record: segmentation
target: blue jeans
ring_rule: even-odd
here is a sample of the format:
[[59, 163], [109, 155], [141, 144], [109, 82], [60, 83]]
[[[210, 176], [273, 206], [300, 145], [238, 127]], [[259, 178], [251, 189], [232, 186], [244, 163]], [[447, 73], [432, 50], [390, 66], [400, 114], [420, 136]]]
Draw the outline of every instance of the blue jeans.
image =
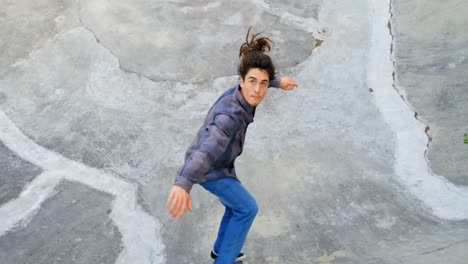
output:
[[214, 263], [217, 264], [233, 264], [235, 260], [242, 248], [249, 230], [258, 211], [257, 203], [251, 195], [243, 186], [240, 182], [233, 178], [228, 177], [200, 183], [201, 186], [219, 198], [220, 202], [225, 206], [225, 212], [222, 218], [216, 241], [213, 249], [218, 255]]

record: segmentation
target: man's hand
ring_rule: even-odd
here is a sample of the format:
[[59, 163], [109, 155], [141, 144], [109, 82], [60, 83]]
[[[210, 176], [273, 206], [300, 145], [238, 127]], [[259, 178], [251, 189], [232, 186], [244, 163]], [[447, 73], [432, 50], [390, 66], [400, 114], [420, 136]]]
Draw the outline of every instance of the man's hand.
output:
[[191, 211], [192, 211], [192, 204], [191, 200], [190, 195], [186, 190], [176, 185], [174, 185], [169, 195], [169, 197], [166, 203], [166, 207], [169, 209], [169, 213], [174, 217], [182, 218], [187, 209]]
[[283, 89], [284, 90], [291, 90], [298, 86], [298, 85], [294, 79], [290, 77], [286, 76], [284, 77], [282, 77], [280, 81], [279, 88]]

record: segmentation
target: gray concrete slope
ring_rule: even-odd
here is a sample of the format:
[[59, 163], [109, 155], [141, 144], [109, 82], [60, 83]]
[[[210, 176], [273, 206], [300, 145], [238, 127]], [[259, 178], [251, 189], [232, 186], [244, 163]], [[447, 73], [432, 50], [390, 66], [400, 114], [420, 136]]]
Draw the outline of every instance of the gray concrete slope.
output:
[[395, 38], [396, 86], [404, 95], [409, 104], [413, 107], [418, 119], [423, 121], [428, 126], [428, 134], [431, 139], [427, 155], [428, 160], [434, 173], [442, 175], [457, 184], [468, 185], [468, 145], [463, 143], [464, 135], [468, 133], [468, 116], [467, 111], [468, 91], [468, 35], [465, 30], [459, 30], [468, 24], [468, 19], [465, 15], [468, 11], [468, 6], [465, 1], [456, 0], [442, 2], [408, 1], [395, 1], [393, 10], [394, 16], [392, 20]]
[[[463, 130], [456, 117], [434, 107], [430, 100], [439, 99], [438, 93], [426, 94], [411, 75], [411, 63], [425, 53], [413, 52], [416, 43], [404, 38], [414, 32], [403, 4], [383, 1], [250, 1], [169, 1], [155, 2], [141, 0], [128, 3], [113, 1], [16, 2], [0, 1], [7, 11], [1, 14], [2, 50], [0, 69], [0, 156], [4, 157], [0, 173], [0, 190], [9, 190], [1, 197], [0, 215], [0, 263], [210, 263], [209, 255], [223, 209], [215, 198], [197, 185], [192, 192], [194, 211], [175, 221], [168, 215], [165, 202], [178, 168], [182, 165], [184, 152], [202, 122], [206, 112], [219, 95], [236, 83], [237, 50], [249, 25], [273, 39], [275, 45], [271, 54], [278, 67], [278, 74], [293, 76], [301, 86], [292, 91], [270, 89], [247, 133], [245, 149], [236, 166], [240, 179], [256, 198], [260, 208], [244, 249], [248, 256], [247, 264], [278, 263], [465, 263], [468, 256], [468, 188], [458, 185], [465, 176], [433, 168], [434, 161], [453, 150], [464, 155], [463, 145], [438, 145], [445, 150], [437, 150], [435, 133], [426, 156], [429, 140], [424, 127], [450, 127], [454, 131]], [[453, 92], [460, 98], [468, 96], [465, 88]], [[464, 168], [461, 160], [454, 160], [453, 167]], [[424, 118], [424, 123], [414, 118], [415, 111]], [[426, 117], [427, 108], [434, 113], [432, 120]], [[422, 11], [415, 13], [425, 15], [425, 8], [412, 1]], [[427, 63], [416, 69], [427, 72]], [[447, 17], [447, 13], [435, 12], [436, 16]], [[320, 46], [315, 45], [317, 39], [323, 40]], [[28, 23], [18, 23], [20, 16]]]

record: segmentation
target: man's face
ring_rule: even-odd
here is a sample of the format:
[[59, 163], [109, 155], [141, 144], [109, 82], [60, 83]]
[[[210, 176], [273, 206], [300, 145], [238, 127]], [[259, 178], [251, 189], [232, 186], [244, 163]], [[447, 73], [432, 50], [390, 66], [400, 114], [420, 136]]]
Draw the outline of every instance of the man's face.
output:
[[257, 106], [263, 99], [269, 86], [269, 76], [267, 72], [262, 70], [258, 68], [251, 68], [247, 73], [244, 80], [242, 77], [240, 79], [241, 93], [247, 102], [253, 107]]

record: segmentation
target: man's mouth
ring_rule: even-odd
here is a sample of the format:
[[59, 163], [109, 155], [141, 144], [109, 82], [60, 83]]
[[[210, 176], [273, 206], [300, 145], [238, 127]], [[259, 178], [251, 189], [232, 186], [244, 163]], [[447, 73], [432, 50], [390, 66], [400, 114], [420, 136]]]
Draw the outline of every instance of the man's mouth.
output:
[[260, 96], [251, 96], [257, 99], [260, 99]]

